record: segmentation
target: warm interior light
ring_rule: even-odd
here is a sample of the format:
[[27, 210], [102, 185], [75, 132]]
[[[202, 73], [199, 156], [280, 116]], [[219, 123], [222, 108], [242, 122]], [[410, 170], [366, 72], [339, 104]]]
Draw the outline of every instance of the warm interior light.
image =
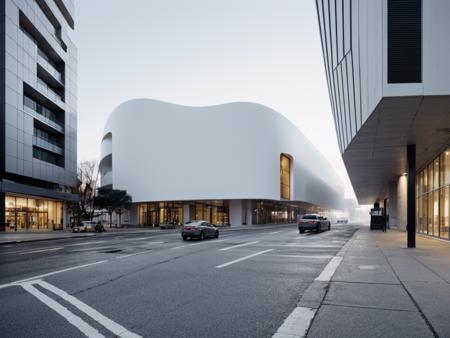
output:
[[450, 152], [448, 150], [447, 152], [446, 150], [445, 155], [448, 156]]
[[407, 176], [407, 173], [406, 172], [401, 175], [406, 176]]

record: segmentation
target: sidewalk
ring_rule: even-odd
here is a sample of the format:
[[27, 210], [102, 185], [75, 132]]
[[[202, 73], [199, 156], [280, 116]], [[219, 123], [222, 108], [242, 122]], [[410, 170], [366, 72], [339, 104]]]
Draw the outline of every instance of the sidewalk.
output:
[[340, 264], [332, 278], [327, 291], [308, 331], [307, 337], [431, 337], [435, 336], [446, 337], [450, 336], [450, 243], [417, 235], [417, 249], [406, 249], [406, 233], [393, 230], [386, 233], [376, 231], [370, 232], [369, 228], [362, 228], [354, 236]]

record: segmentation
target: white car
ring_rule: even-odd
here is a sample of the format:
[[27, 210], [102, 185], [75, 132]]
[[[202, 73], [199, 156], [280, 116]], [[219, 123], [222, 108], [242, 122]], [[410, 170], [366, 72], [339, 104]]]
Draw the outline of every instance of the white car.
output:
[[315, 214], [306, 214], [302, 216], [302, 217], [299, 221], [298, 225], [299, 233], [303, 234], [306, 230], [313, 231], [314, 231], [318, 233], [322, 231], [323, 230], [330, 230], [331, 224], [329, 220], [325, 217]]
[[94, 232], [95, 230], [96, 222], [92, 221], [83, 221], [81, 225], [73, 227], [72, 231], [75, 232]]

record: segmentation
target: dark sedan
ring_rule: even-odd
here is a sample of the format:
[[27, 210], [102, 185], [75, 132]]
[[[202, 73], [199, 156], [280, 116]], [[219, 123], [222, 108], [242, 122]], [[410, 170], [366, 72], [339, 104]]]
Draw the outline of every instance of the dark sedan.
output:
[[219, 238], [219, 230], [213, 225], [205, 221], [192, 221], [187, 223], [182, 227], [182, 231], [181, 233], [183, 240], [187, 240], [189, 238], [197, 238], [201, 240], [210, 237], [215, 238]]

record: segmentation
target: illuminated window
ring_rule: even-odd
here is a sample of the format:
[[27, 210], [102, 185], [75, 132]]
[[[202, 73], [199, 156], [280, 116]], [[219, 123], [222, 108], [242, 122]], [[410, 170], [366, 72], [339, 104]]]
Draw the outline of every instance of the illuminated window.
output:
[[286, 155], [281, 153], [280, 158], [280, 194], [282, 199], [290, 199], [291, 197], [291, 159]]

